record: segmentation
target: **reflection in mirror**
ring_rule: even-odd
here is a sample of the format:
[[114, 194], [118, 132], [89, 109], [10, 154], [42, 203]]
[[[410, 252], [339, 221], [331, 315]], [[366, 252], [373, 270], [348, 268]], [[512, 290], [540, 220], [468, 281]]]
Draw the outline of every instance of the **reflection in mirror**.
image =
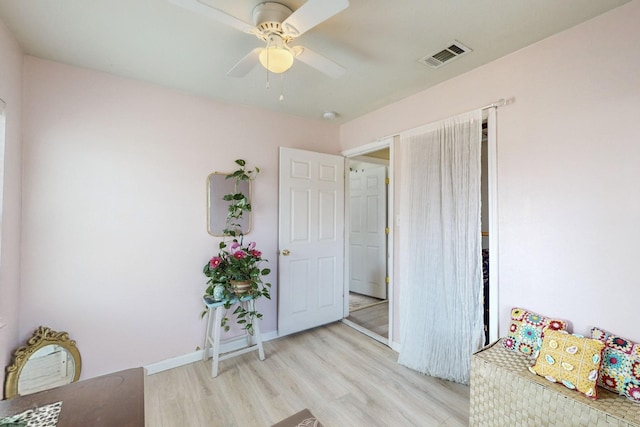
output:
[[349, 171], [348, 178], [349, 197], [347, 201], [349, 208], [348, 262], [349, 280], [349, 315], [346, 319], [348, 325], [355, 326], [361, 331], [366, 330], [368, 335], [384, 343], [389, 340], [389, 285], [387, 281], [389, 267], [388, 250], [393, 247], [386, 231], [389, 226], [387, 217], [389, 198], [389, 190], [385, 180], [388, 176], [390, 163], [390, 148], [386, 147], [380, 150], [349, 158]]
[[[216, 173], [209, 174], [207, 181], [207, 227], [209, 234], [220, 237], [223, 236], [223, 231], [226, 227], [228, 209], [230, 202], [223, 200], [224, 195], [230, 194], [236, 192], [234, 188], [235, 179], [226, 179], [227, 173]], [[243, 234], [245, 235], [249, 233], [251, 229], [251, 224], [252, 212], [247, 212], [249, 213], [239, 220]], [[248, 196], [251, 201], [251, 181], [240, 181], [238, 191]]]
[[10, 398], [19, 395], [25, 395], [78, 381], [80, 376], [81, 366], [81, 358], [74, 341], [70, 340], [66, 332], [57, 332], [41, 325], [28, 341], [26, 346], [21, 347], [14, 352], [13, 363], [7, 367], [7, 374], [5, 384], [5, 398]]
[[24, 395], [71, 383], [75, 374], [75, 363], [70, 352], [58, 345], [51, 344], [41, 348], [30, 357], [23, 368], [18, 381], [18, 395]]

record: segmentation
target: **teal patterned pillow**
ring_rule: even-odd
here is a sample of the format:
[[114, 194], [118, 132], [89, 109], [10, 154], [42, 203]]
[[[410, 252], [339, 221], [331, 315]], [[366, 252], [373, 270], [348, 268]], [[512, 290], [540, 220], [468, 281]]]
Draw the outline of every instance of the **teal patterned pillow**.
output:
[[592, 338], [600, 340], [605, 344], [605, 348], [603, 352], [603, 359], [598, 381], [598, 385], [615, 393], [622, 395], [635, 402], [640, 403], [640, 344], [612, 334], [599, 328], [594, 327], [592, 330]]
[[566, 330], [566, 322], [562, 320], [548, 318], [521, 308], [513, 308], [511, 312], [511, 321], [508, 335], [503, 341], [504, 347], [512, 351], [520, 352], [528, 356], [533, 358], [537, 357], [542, 341], [543, 328], [547, 327], [552, 330]]

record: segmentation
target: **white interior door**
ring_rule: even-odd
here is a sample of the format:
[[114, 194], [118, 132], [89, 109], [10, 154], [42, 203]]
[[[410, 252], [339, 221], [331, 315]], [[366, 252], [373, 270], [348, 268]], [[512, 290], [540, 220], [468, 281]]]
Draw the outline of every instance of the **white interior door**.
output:
[[279, 196], [278, 321], [278, 332], [280, 336], [300, 331], [342, 319], [343, 315], [344, 289], [344, 157], [280, 147]]
[[386, 166], [381, 166], [358, 168], [350, 172], [349, 179], [350, 184], [349, 203], [350, 212], [349, 235], [350, 260], [349, 265], [349, 290], [358, 293], [382, 299], [387, 299], [386, 270], [387, 251], [386, 246]]

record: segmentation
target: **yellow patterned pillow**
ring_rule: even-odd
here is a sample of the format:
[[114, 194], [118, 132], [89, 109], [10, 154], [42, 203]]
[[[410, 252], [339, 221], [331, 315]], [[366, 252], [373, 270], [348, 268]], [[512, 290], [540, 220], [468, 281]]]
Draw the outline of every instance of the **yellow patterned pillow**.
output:
[[601, 365], [604, 345], [601, 341], [570, 334], [564, 331], [556, 331], [545, 328], [541, 349], [534, 365], [528, 369], [533, 373], [544, 377], [550, 381], [561, 383], [570, 389], [578, 390], [591, 399], [597, 399], [597, 386], [598, 372]]

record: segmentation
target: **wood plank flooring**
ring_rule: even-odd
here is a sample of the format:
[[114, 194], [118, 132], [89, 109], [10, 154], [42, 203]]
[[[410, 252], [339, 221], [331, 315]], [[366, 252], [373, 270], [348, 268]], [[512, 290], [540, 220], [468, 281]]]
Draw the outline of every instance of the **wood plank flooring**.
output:
[[339, 322], [264, 343], [267, 360], [260, 362], [255, 352], [220, 362], [220, 370], [217, 378], [211, 378], [211, 361], [194, 363], [145, 377], [145, 410], [148, 427], [206, 426], [251, 427], [269, 426], [305, 408], [309, 409], [325, 427], [362, 426], [467, 426], [469, 411], [469, 387], [423, 375], [396, 364], [398, 353]]
[[381, 299], [365, 295], [352, 292], [349, 292], [349, 312], [383, 301]]
[[389, 311], [388, 300], [368, 307], [359, 309], [355, 311], [351, 311], [347, 319], [385, 338], [388, 338], [388, 332], [389, 322], [388, 309]]

